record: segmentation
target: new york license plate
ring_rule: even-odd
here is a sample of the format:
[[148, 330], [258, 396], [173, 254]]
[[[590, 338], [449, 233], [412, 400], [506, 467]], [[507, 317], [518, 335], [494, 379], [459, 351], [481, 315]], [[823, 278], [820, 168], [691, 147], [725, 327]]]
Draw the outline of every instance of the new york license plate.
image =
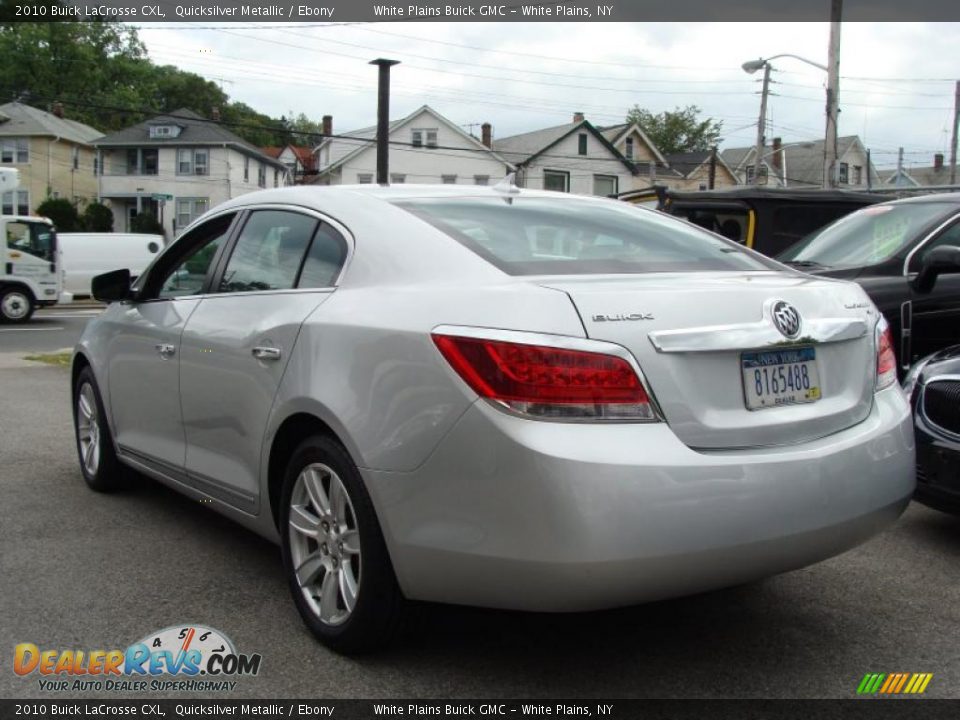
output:
[[746, 409], [754, 410], [790, 404], [813, 402], [820, 399], [821, 392], [814, 347], [806, 347], [769, 351], [745, 353], [741, 354], [741, 365]]

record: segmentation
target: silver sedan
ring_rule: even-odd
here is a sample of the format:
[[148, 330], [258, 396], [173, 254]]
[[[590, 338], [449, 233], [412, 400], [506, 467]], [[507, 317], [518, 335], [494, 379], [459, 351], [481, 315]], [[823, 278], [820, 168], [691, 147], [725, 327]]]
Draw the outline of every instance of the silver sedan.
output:
[[132, 467], [279, 543], [293, 599], [308, 628], [323, 642], [341, 652], [360, 652], [384, 644], [400, 624], [410, 599], [540, 611], [588, 610], [642, 602], [736, 584], [808, 565], [860, 544], [900, 516], [914, 489], [913, 433], [885, 322], [859, 285], [802, 274], [677, 219], [614, 201], [500, 186], [295, 187], [248, 194], [223, 204], [194, 223], [133, 283], [124, 269], [95, 278], [93, 292], [111, 306], [88, 327], [75, 351], [72, 376], [77, 445], [84, 479], [95, 491], [119, 488]]

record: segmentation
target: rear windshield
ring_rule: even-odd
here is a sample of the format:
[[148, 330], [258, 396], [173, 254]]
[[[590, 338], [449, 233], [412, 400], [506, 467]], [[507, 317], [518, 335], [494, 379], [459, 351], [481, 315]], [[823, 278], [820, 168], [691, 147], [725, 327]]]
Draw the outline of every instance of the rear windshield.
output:
[[775, 265], [746, 252], [734, 244], [660, 213], [634, 207], [627, 203], [586, 201], [573, 198], [424, 198], [399, 201], [395, 203], [441, 230], [508, 274], [517, 275], [640, 273], [687, 271], [742, 271], [776, 269]]

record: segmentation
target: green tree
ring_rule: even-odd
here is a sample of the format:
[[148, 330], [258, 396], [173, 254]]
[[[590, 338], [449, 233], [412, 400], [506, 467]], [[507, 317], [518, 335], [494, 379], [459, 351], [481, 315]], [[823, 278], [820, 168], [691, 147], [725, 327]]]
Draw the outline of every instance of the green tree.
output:
[[131, 232], [138, 233], [154, 234], [165, 235], [164, 229], [153, 213], [146, 211], [138, 214], [130, 221], [130, 228]]
[[665, 111], [655, 114], [648, 110], [635, 105], [627, 111], [626, 122], [631, 124], [636, 123], [653, 142], [661, 152], [669, 154], [707, 150], [716, 143], [720, 135], [722, 123], [711, 118], [700, 119], [701, 110], [698, 106], [692, 105], [682, 108], [678, 107], [671, 111]]
[[67, 199], [50, 197], [40, 203], [36, 208], [36, 213], [52, 220], [58, 232], [74, 232], [80, 229], [79, 215], [75, 206]]
[[91, 202], [86, 206], [80, 220], [83, 229], [90, 232], [113, 232], [113, 227], [114, 221], [113, 212], [104, 204], [97, 202]]

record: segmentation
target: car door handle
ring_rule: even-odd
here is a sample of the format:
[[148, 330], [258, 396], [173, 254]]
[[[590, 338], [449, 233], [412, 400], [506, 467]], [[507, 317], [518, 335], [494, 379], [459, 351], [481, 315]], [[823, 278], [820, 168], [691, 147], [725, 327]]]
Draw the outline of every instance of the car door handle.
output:
[[176, 347], [172, 344], [161, 343], [154, 346], [162, 358], [169, 358], [173, 356], [176, 351]]
[[281, 359], [281, 349], [272, 347], [259, 346], [252, 348], [252, 354], [257, 360], [274, 361]]

